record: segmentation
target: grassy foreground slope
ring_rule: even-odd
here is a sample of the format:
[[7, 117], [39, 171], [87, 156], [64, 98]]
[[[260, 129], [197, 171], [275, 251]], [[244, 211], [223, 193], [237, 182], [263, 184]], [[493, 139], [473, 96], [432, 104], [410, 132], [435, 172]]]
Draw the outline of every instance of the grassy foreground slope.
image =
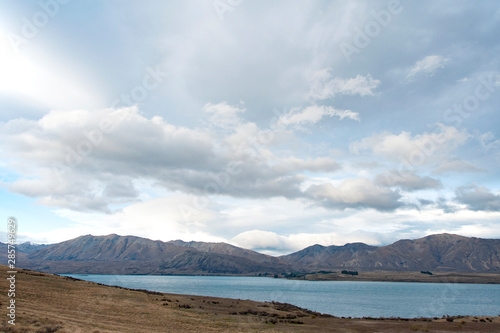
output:
[[0, 325], [0, 332], [90, 332], [94, 333], [113, 332], [413, 332], [417, 331], [438, 332], [500, 332], [500, 317], [471, 317], [440, 319], [430, 321], [418, 320], [374, 319], [350, 319], [325, 316], [287, 304], [172, 294], [167, 294], [99, 285], [95, 283], [21, 269], [17, 270], [16, 293], [16, 326], [7, 324], [6, 308], [7, 300], [7, 266], [0, 266], [0, 277], [2, 281], [0, 291], [2, 314]]

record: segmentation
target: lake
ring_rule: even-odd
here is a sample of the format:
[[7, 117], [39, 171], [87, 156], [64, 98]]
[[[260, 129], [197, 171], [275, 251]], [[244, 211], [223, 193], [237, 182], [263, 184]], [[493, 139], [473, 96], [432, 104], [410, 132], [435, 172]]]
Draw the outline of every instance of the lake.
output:
[[220, 297], [261, 301], [275, 301], [289, 303], [312, 310], [342, 317], [402, 317], [406, 318], [429, 317], [440, 317], [444, 315], [484, 315], [493, 316], [500, 315], [500, 285], [484, 284], [409, 283], [405, 282], [368, 282], [346, 281], [303, 281], [257, 277], [201, 276], [87, 275], [73, 274], [68, 276], [109, 285], [171, 293]]

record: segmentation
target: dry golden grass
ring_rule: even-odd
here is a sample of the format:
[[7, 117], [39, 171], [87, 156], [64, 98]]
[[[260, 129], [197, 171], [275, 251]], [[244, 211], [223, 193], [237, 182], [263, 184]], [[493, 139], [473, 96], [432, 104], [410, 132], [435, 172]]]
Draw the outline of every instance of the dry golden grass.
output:
[[[419, 320], [373, 319], [348, 319], [325, 316], [285, 304], [207, 297], [158, 293], [105, 286], [89, 282], [26, 270], [17, 270], [16, 293], [16, 326], [9, 325], [5, 314], [7, 298], [7, 286], [5, 282], [1, 284], [0, 297], [2, 316], [0, 323], [0, 332], [89, 332], [93, 333], [116, 332], [416, 332], [500, 332], [500, 317], [468, 317], [427, 321]], [[0, 279], [6, 281], [8, 267], [0, 266]]]

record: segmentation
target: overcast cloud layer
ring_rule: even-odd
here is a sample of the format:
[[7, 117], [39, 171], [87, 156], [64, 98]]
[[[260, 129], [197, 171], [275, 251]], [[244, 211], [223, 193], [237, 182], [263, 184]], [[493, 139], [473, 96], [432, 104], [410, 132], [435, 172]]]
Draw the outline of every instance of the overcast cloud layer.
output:
[[397, 1], [227, 1], [71, 2], [43, 1], [39, 3], [7, 2], [0, 4], [0, 130], [1, 214], [18, 218], [20, 239], [52, 243], [85, 234], [130, 234], [162, 240], [174, 239], [227, 242], [272, 254], [288, 253], [316, 243], [327, 245], [358, 241], [376, 245], [443, 232], [482, 237], [500, 237], [500, 41], [500, 6], [497, 1], [443, 1], [435, 2]]

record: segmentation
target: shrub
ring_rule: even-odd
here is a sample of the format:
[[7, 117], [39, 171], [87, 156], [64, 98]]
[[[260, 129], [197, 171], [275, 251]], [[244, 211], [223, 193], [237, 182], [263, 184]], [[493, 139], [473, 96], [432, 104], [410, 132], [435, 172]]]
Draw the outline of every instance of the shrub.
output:
[[47, 326], [35, 331], [38, 333], [51, 333], [56, 332], [63, 327], [61, 326]]

